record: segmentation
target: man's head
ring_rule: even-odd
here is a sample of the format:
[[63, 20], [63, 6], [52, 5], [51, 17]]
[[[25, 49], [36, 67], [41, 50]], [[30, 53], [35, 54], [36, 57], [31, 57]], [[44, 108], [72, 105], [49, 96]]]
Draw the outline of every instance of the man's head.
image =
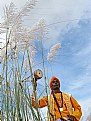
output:
[[53, 75], [50, 81], [50, 86], [51, 90], [60, 90], [60, 83], [59, 79], [54, 76]]

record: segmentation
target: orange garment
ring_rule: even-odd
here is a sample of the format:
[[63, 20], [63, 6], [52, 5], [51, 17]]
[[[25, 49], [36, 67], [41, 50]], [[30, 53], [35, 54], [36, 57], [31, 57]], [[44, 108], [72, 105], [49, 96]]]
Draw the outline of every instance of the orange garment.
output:
[[[50, 112], [53, 116], [54, 115], [55, 118], [56, 119], [52, 121], [54, 121], [57, 119], [59, 119], [61, 117], [59, 112], [58, 109], [58, 108], [52, 94], [48, 97], [46, 96], [44, 96], [44, 97], [40, 99], [38, 103], [40, 104], [38, 104], [40, 109], [41, 108], [42, 108], [48, 105], [49, 102], [50, 108]], [[68, 103], [64, 100], [64, 96], [68, 94], [62, 92], [63, 100], [63, 108], [61, 104], [62, 104], [61, 95], [60, 93], [56, 93], [55, 95], [58, 103], [59, 104], [62, 117], [67, 117], [67, 115], [71, 114], [69, 113], [69, 109], [67, 108], [67, 104], [65, 103]], [[73, 109], [73, 113], [72, 111], [71, 115], [75, 116], [76, 120], [77, 121], [79, 121], [81, 117], [82, 114], [81, 107], [75, 99], [71, 96], [70, 97], [70, 101], [72, 105], [71, 105]], [[34, 108], [36, 108], [36, 104], [34, 99], [32, 99], [32, 104]]]

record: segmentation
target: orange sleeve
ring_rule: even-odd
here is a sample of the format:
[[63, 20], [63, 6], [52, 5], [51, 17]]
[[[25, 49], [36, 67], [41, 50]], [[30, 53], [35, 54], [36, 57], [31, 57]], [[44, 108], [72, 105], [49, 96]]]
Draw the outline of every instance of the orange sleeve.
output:
[[32, 105], [35, 109], [36, 107], [36, 103], [38, 104], [38, 108], [42, 108], [48, 105], [48, 101], [47, 96], [45, 96], [37, 101], [39, 102], [38, 103], [36, 102], [34, 98], [32, 98]]
[[71, 99], [70, 97], [72, 105], [74, 109], [73, 114], [71, 115], [75, 116], [76, 120], [79, 121], [82, 115], [82, 112], [81, 107], [75, 99], [71, 96]]

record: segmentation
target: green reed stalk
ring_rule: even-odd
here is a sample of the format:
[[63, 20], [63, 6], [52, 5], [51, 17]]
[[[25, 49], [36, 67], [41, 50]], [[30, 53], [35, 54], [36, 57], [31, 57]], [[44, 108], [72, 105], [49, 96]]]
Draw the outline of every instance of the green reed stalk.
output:
[[27, 103], [31, 111], [33, 118], [33, 119], [37, 119], [35, 120], [38, 121], [38, 119], [33, 109], [31, 102], [32, 102], [30, 97], [29, 99], [26, 93], [26, 91], [20, 82], [21, 92], [22, 90], [25, 97], [23, 98], [28, 101], [27, 102]]
[[5, 73], [6, 77], [6, 111], [7, 121], [9, 121], [9, 114], [8, 116], [9, 112], [9, 105], [8, 101], [9, 103], [8, 92], [8, 79], [7, 81], [8, 77], [8, 56], [7, 52], [8, 42], [8, 31], [9, 29], [7, 27], [6, 40], [6, 52], [5, 56], [6, 62], [6, 75]]
[[15, 87], [16, 89], [15, 84], [16, 83], [15, 76], [15, 61], [12, 57], [12, 68], [11, 66], [12, 70], [12, 80], [10, 81], [13, 81], [13, 86], [12, 84], [13, 88], [12, 86], [13, 90], [12, 89], [13, 93], [13, 96], [11, 96], [11, 114], [12, 118], [11, 121], [15, 121], [16, 108], [14, 103], [13, 105], [13, 100], [15, 103], [16, 99], [15, 101], [15, 93], [16, 95], [15, 91]]
[[38, 117], [38, 121], [41, 121], [41, 117], [38, 109], [38, 101], [37, 97], [36, 88], [34, 81], [32, 69], [31, 61], [30, 60], [30, 56], [28, 51], [27, 49], [28, 58], [30, 70], [30, 74], [32, 75], [32, 81], [33, 91], [34, 97], [36, 101], [36, 109]]
[[[1, 120], [4, 120], [4, 114], [6, 110], [5, 109], [6, 102], [5, 99], [5, 85], [2, 85], [1, 92], [2, 92], [1, 105], [1, 113], [2, 115]], [[2, 80], [4, 83], [5, 78], [4, 80], [4, 76], [5, 64], [6, 60], [5, 57], [3, 62], [2, 69], [1, 73], [2, 72], [1, 74]]]
[[19, 118], [19, 111], [18, 98], [18, 83], [17, 79], [18, 81], [17, 76], [17, 62], [15, 58], [14, 67], [15, 65], [14, 69], [15, 67], [14, 72], [14, 84], [15, 96], [16, 109], [15, 112], [16, 116], [16, 120], [20, 119]]
[[[43, 67], [44, 79], [45, 88], [47, 96], [47, 98], [48, 98], [48, 94], [47, 87], [46, 79], [45, 66], [44, 53], [43, 45], [42, 41], [42, 37], [43, 33], [42, 34], [43, 30], [41, 33], [41, 38], [40, 36], [41, 43], [42, 55], [42, 59]], [[49, 116], [48, 119], [50, 119], [50, 107], [49, 102], [47, 108], [48, 106], [48, 112]], [[48, 100], [48, 99], [47, 99], [47, 100]]]

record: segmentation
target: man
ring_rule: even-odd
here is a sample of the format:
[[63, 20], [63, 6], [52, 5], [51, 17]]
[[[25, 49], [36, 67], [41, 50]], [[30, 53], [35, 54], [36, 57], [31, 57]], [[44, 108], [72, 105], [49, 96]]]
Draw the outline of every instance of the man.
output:
[[[81, 107], [78, 103], [71, 95], [60, 91], [60, 82], [58, 78], [54, 76], [53, 76], [50, 81], [50, 85], [51, 93], [49, 96], [45, 96], [38, 101], [38, 107], [41, 108], [45, 107], [45, 106], [49, 105], [50, 109], [50, 116], [49, 114], [50, 120], [47, 121], [79, 121], [81, 117], [82, 114]], [[32, 104], [35, 109], [36, 107], [36, 106], [34, 98], [32, 98]]]

